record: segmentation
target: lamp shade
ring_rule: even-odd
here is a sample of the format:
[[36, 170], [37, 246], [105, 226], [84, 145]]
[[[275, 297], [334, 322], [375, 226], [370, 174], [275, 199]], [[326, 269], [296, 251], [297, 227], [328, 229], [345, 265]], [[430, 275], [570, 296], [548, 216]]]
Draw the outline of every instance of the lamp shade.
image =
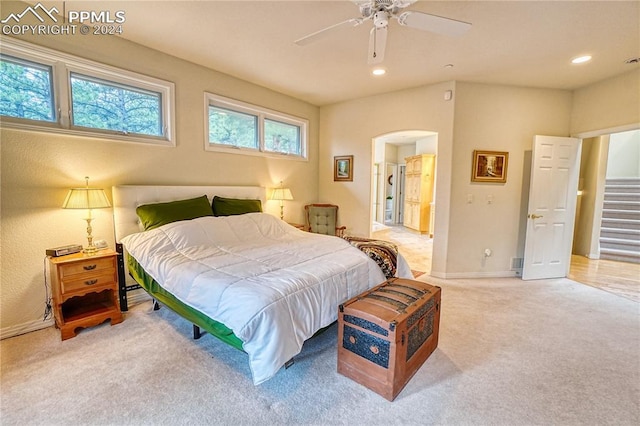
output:
[[75, 189], [70, 189], [64, 202], [62, 207], [66, 209], [89, 209], [106, 208], [111, 206], [107, 197], [103, 189], [95, 188], [73, 188]]
[[291, 192], [289, 188], [284, 188], [280, 187], [278, 188], [273, 188], [271, 193], [270, 200], [293, 200], [293, 197]]

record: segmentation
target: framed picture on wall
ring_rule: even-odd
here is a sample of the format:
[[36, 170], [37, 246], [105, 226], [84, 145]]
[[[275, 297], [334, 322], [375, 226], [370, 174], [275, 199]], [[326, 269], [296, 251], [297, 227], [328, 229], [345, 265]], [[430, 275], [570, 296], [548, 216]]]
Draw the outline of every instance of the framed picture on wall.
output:
[[493, 151], [489, 151], [473, 150], [473, 156], [472, 173], [471, 182], [478, 182], [506, 183], [509, 152]]
[[334, 181], [353, 181], [353, 155], [346, 156], [334, 156]]

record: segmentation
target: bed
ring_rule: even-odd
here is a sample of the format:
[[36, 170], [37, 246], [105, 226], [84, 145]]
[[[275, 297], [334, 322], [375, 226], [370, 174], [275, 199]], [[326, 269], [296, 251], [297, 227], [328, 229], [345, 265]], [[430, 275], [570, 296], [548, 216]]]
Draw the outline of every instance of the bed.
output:
[[[360, 250], [341, 238], [308, 233], [291, 226], [272, 215], [255, 211], [227, 216], [204, 215], [186, 220], [173, 221], [142, 231], [136, 207], [207, 195], [206, 200], [221, 197], [242, 200], [260, 200], [263, 206], [266, 198], [266, 189], [259, 187], [203, 186], [195, 187], [162, 186], [113, 186], [115, 237], [118, 245], [123, 247], [123, 256], [129, 276], [120, 288], [133, 288], [138, 284], [153, 297], [191, 322], [248, 354], [254, 384], [259, 384], [273, 377], [281, 367], [299, 353], [305, 340], [336, 321], [338, 304], [384, 281], [385, 277], [378, 264]], [[398, 276], [412, 277], [406, 261], [399, 256]]]

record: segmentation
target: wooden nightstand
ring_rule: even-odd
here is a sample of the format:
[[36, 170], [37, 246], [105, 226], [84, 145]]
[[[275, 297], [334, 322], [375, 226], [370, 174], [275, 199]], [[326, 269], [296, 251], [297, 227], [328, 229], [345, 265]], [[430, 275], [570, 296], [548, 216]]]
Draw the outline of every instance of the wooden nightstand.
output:
[[112, 250], [106, 249], [91, 256], [80, 253], [65, 256], [49, 258], [50, 273], [53, 299], [53, 308], [56, 326], [61, 330], [61, 339], [65, 340], [76, 336], [76, 329], [98, 325], [110, 319], [112, 325], [122, 322], [123, 318], [119, 304], [118, 288], [117, 259], [118, 253]]
[[293, 226], [298, 229], [303, 230], [305, 230], [305, 226], [304, 224], [292, 223], [287, 222], [289, 225]]

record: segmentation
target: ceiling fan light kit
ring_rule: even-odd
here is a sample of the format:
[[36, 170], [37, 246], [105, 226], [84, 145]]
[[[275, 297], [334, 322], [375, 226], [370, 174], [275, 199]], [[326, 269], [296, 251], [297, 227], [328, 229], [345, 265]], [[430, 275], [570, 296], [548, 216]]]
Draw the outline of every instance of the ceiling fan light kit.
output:
[[405, 8], [416, 2], [416, 0], [352, 0], [360, 9], [361, 17], [349, 19], [312, 33], [295, 41], [295, 44], [302, 46], [309, 44], [323, 37], [332, 30], [348, 25], [356, 27], [369, 20], [373, 21], [373, 27], [370, 32], [368, 54], [368, 64], [380, 64], [384, 59], [388, 27], [390, 19], [396, 19], [400, 25], [448, 36], [459, 36], [463, 34], [471, 27], [470, 23], [416, 11], [401, 11]]

